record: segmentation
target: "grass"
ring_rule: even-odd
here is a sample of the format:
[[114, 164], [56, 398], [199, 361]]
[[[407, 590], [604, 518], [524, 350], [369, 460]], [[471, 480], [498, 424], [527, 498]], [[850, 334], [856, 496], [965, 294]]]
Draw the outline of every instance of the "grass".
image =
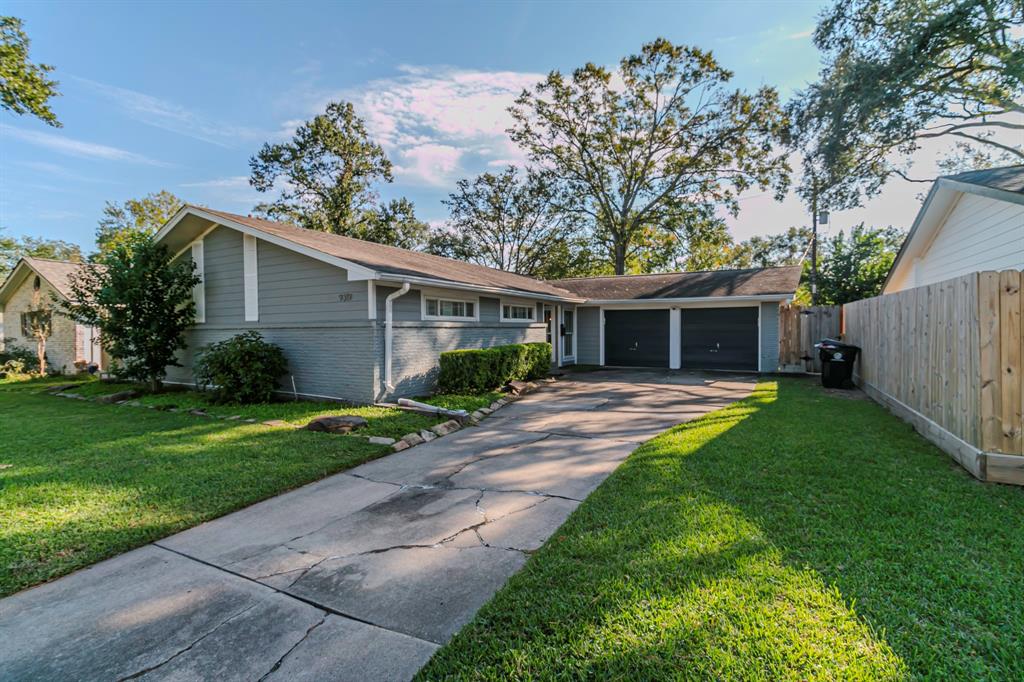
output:
[[[40, 393], [45, 386], [68, 381], [64, 378], [0, 382], [0, 596], [43, 582], [284, 491], [321, 478], [389, 452], [362, 439], [195, 417], [191, 415], [62, 399]], [[373, 417], [380, 422], [365, 430], [399, 431], [413, 428], [405, 413]], [[288, 403], [273, 407], [286, 409], [291, 420], [317, 413], [316, 406]], [[75, 389], [82, 394], [111, 388], [93, 381]]]
[[[217, 404], [210, 399], [210, 394], [187, 390], [173, 390], [163, 393], [145, 394], [136, 399], [142, 404], [167, 409], [172, 407], [185, 410], [201, 409], [212, 415], [225, 417], [233, 416], [260, 421], [279, 420], [302, 426], [318, 416], [343, 414], [360, 416], [368, 420], [368, 425], [358, 430], [359, 435], [399, 438], [411, 432], [423, 430], [443, 420], [397, 409], [369, 406], [354, 406], [328, 401], [286, 401], [264, 404], [249, 405]], [[138, 386], [130, 383], [94, 382], [73, 389], [74, 393], [91, 397], [128, 390], [138, 390]]]
[[979, 483], [900, 421], [872, 402], [828, 395], [810, 381], [783, 379], [760, 384], [751, 398], [667, 432], [641, 447], [579, 507], [539, 552], [420, 673], [420, 679], [791, 679], [1024, 679], [1024, 489]]
[[491, 391], [480, 395], [452, 394], [441, 394], [418, 398], [419, 401], [446, 409], [457, 410], [461, 409], [471, 413], [483, 407], [486, 407], [506, 395], [499, 391]]

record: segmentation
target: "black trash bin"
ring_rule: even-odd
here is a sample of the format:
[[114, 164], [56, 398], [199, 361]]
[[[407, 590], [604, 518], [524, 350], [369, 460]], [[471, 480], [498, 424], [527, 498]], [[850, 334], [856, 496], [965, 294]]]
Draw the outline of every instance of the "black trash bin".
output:
[[853, 388], [852, 380], [853, 366], [860, 348], [849, 344], [845, 344], [835, 339], [825, 339], [814, 346], [819, 350], [819, 356], [822, 363], [822, 385], [831, 388]]

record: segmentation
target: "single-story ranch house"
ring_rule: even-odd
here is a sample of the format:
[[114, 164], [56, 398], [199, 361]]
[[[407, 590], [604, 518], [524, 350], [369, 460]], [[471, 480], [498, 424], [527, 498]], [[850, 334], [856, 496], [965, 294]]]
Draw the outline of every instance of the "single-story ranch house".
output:
[[26, 316], [29, 312], [42, 309], [51, 311], [51, 334], [46, 343], [46, 357], [51, 370], [63, 373], [72, 373], [90, 364], [104, 370], [106, 363], [99, 342], [99, 334], [91, 327], [79, 324], [58, 311], [56, 301], [67, 301], [70, 295], [69, 277], [83, 268], [97, 266], [43, 258], [23, 257], [0, 286], [0, 349], [5, 343], [36, 352], [37, 343], [26, 326]]
[[203, 280], [194, 293], [198, 318], [187, 339], [188, 347], [179, 357], [182, 367], [169, 369], [168, 380], [192, 384], [192, 363], [198, 348], [253, 328], [286, 352], [290, 375], [282, 381], [282, 389], [305, 397], [323, 397], [364, 403], [426, 393], [433, 389], [441, 351], [545, 340], [552, 343], [555, 366], [576, 364], [755, 371], [774, 371], [778, 364], [778, 307], [796, 291], [801, 268], [795, 267], [542, 281], [473, 264], [270, 221], [186, 205], [156, 235], [177, 258], [192, 258]]

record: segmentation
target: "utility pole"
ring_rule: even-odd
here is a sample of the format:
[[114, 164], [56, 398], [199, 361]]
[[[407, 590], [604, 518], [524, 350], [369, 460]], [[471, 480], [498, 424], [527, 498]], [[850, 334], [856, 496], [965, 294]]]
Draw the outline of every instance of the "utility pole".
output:
[[812, 238], [810, 247], [811, 251], [811, 270], [810, 275], [811, 301], [812, 305], [817, 305], [818, 301], [817, 278], [817, 238], [818, 216], [818, 199], [817, 188], [815, 187], [812, 194], [811, 204], [812, 216]]

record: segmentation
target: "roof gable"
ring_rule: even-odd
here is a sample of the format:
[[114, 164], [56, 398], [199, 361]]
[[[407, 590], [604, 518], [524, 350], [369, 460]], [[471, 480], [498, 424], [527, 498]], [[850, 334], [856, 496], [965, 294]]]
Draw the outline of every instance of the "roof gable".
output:
[[95, 264], [73, 262], [31, 257], [26, 257], [21, 258], [13, 270], [0, 286], [0, 303], [6, 302], [10, 296], [21, 284], [27, 277], [28, 273], [34, 273], [46, 281], [55, 292], [65, 299], [70, 299], [72, 293], [70, 287], [70, 277], [84, 268], [103, 267]]
[[209, 221], [210, 225], [219, 224], [258, 236], [278, 245], [349, 270], [351, 279], [394, 279], [441, 286], [445, 285], [570, 300], [575, 300], [571, 293], [543, 281], [483, 266], [344, 236], [310, 230], [287, 224], [205, 208], [186, 206], [157, 233], [157, 241], [173, 242], [172, 248], [181, 249], [202, 233], [199, 226], [191, 226], [191, 238], [172, 240], [173, 231], [190, 215]]
[[939, 178], [933, 184], [902, 245], [883, 285], [883, 294], [889, 288], [891, 283], [902, 279], [908, 272], [914, 259], [924, 255], [963, 194], [974, 194], [998, 201], [1004, 201], [1024, 205], [1024, 165], [1020, 165], [958, 174]]

